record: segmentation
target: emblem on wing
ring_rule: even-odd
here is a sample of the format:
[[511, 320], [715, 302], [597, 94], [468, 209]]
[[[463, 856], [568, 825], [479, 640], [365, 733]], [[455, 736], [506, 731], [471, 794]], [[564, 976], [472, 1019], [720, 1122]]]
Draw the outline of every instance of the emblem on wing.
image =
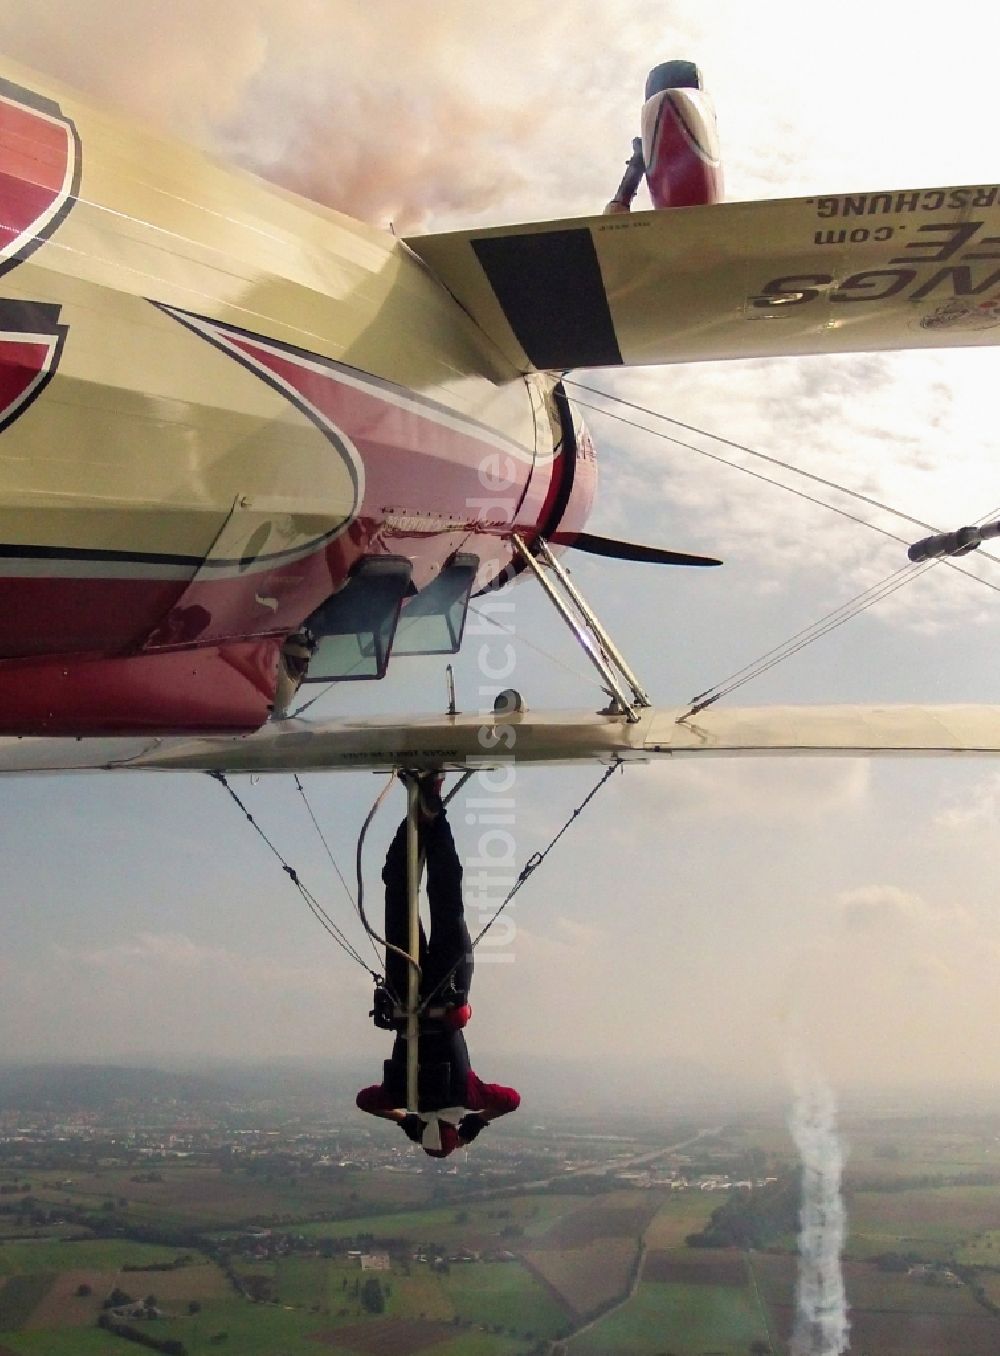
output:
[[[72, 206], [80, 182], [80, 143], [74, 124], [63, 115], [56, 103], [0, 79], [0, 275], [16, 267], [49, 237]], [[45, 387], [57, 368], [67, 329], [59, 323], [59, 306], [46, 303], [0, 299], [0, 432], [21, 415]]]
[[66, 327], [58, 323], [60, 307], [48, 304], [0, 300], [0, 432], [23, 412], [42, 391], [56, 370], [66, 334]]
[[72, 205], [78, 188], [81, 156], [79, 138], [73, 122], [64, 116], [56, 103], [0, 79], [0, 274], [16, 266], [53, 233]]

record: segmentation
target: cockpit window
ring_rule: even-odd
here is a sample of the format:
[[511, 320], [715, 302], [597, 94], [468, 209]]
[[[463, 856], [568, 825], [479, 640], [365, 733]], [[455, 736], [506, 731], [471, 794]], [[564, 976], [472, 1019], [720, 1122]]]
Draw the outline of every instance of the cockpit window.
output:
[[306, 682], [328, 681], [332, 679], [380, 679], [385, 674], [403, 599], [410, 584], [412, 564], [401, 557], [370, 557], [359, 562], [344, 587], [324, 602], [306, 621], [305, 629], [317, 645], [310, 662]]
[[470, 553], [456, 553], [442, 569], [437, 578], [404, 603], [392, 647], [393, 655], [425, 655], [457, 653], [461, 644], [470, 596], [480, 559]]

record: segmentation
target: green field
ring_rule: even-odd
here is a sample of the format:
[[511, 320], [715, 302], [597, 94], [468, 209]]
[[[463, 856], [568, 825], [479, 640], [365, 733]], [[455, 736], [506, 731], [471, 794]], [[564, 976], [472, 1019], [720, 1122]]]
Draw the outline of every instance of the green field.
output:
[[379, 1207], [405, 1207], [426, 1202], [430, 1192], [426, 1178], [389, 1172], [373, 1178], [349, 1171], [303, 1175], [227, 1172], [213, 1166], [165, 1165], [159, 1173], [162, 1181], [136, 1181], [137, 1172], [129, 1168], [76, 1173], [70, 1178], [53, 1172], [36, 1174], [33, 1194], [44, 1203], [71, 1207], [99, 1213], [106, 1201], [114, 1201], [116, 1214], [135, 1223], [168, 1225], [193, 1224], [206, 1228], [265, 1221], [292, 1221], [326, 1215], [343, 1215]]
[[[268, 1305], [256, 1305], [235, 1299], [206, 1302], [199, 1314], [154, 1323], [156, 1337], [181, 1339], [191, 1356], [282, 1356], [319, 1356], [336, 1349], [316, 1344], [308, 1335], [329, 1325], [314, 1314]], [[212, 1338], [223, 1331], [229, 1335], [224, 1343], [214, 1344]], [[141, 1349], [129, 1343], [127, 1348], [135, 1356]]]
[[[155, 1181], [134, 1181], [149, 1171], [126, 1168], [29, 1173], [33, 1197], [61, 1210], [84, 1209], [114, 1228], [155, 1225], [203, 1230], [207, 1252], [93, 1237], [65, 1241], [74, 1224], [28, 1226], [38, 1237], [11, 1239], [26, 1228], [15, 1216], [0, 1217], [0, 1356], [135, 1356], [136, 1345], [95, 1328], [102, 1298], [116, 1283], [133, 1295], [155, 1294], [164, 1317], [149, 1321], [150, 1335], [182, 1341], [190, 1356], [479, 1356], [531, 1356], [551, 1341], [568, 1341], [569, 1356], [747, 1356], [752, 1342], [771, 1342], [774, 1356], [786, 1356], [794, 1318], [797, 1239], [790, 1231], [764, 1252], [688, 1248], [685, 1243], [725, 1201], [723, 1193], [606, 1183], [489, 1195], [455, 1176], [354, 1170], [304, 1171], [285, 1167], [229, 1170], [186, 1162], [157, 1164]], [[846, 1201], [850, 1231], [844, 1275], [852, 1316], [852, 1349], [887, 1356], [997, 1356], [1000, 1326], [988, 1303], [1000, 1304], [1000, 1186], [928, 1185], [930, 1181], [993, 1168], [994, 1132], [927, 1132], [895, 1121], [867, 1126], [851, 1143]], [[924, 1261], [977, 1267], [970, 1285], [939, 1270], [882, 1270], [867, 1260], [889, 1252], [913, 1254]], [[728, 1134], [730, 1150], [743, 1156], [751, 1146], [788, 1151], [783, 1129]], [[221, 1238], [234, 1273], [261, 1286], [259, 1304], [242, 1297], [209, 1256]], [[362, 1240], [392, 1253], [389, 1271], [365, 1271], [345, 1251]], [[123, 1272], [124, 1266], [168, 1262], [190, 1250], [193, 1264], [166, 1272]], [[377, 1278], [385, 1310], [376, 1316], [364, 1308], [365, 1286]], [[246, 1228], [259, 1223], [271, 1233], [247, 1239]], [[703, 1146], [709, 1155], [726, 1151], [722, 1140]], [[643, 1265], [635, 1293], [628, 1295], [640, 1257]]]
[[1000, 1230], [994, 1230], [975, 1235], [963, 1243], [955, 1252], [955, 1260], [961, 1264], [996, 1268], [1000, 1268]]
[[31, 1314], [49, 1289], [54, 1279], [54, 1274], [17, 1274], [7, 1278], [5, 1282], [0, 1282], [0, 1332], [16, 1331]]
[[706, 1351], [744, 1356], [753, 1340], [767, 1340], [763, 1320], [751, 1289], [725, 1286], [643, 1283], [631, 1300], [570, 1342], [571, 1356], [607, 1356], [611, 1353], [633, 1356], [653, 1356], [668, 1350], [680, 1356], [699, 1356]]
[[553, 1299], [531, 1275], [515, 1262], [456, 1265], [442, 1278], [444, 1290], [453, 1304], [455, 1313], [459, 1318], [505, 1329], [510, 1336], [518, 1335], [533, 1341], [540, 1337], [552, 1337], [569, 1326], [566, 1310]]
[[857, 1190], [851, 1193], [848, 1204], [850, 1230], [846, 1252], [849, 1257], [861, 1258], [874, 1256], [886, 1251], [915, 1252], [931, 1261], [951, 1257], [976, 1238], [996, 1225], [1000, 1217], [1000, 1185], [976, 1187], [961, 1186], [887, 1192]]
[[504, 1242], [502, 1236], [505, 1229], [515, 1228], [524, 1231], [519, 1237], [536, 1238], [544, 1234], [556, 1221], [587, 1204], [584, 1196], [539, 1194], [507, 1197], [495, 1201], [460, 1203], [445, 1208], [419, 1209], [378, 1214], [360, 1214], [354, 1217], [330, 1222], [309, 1222], [295, 1226], [294, 1232], [308, 1238], [351, 1238], [367, 1235], [382, 1239], [395, 1238], [454, 1246], [480, 1247]]
[[357, 1322], [364, 1314], [355, 1287], [376, 1274], [387, 1296], [386, 1315], [392, 1318], [474, 1323], [532, 1333], [534, 1338], [554, 1335], [567, 1326], [567, 1311], [519, 1262], [453, 1264], [447, 1273], [424, 1264], [407, 1263], [386, 1273], [363, 1273], [356, 1263], [341, 1259], [289, 1258], [278, 1260], [273, 1271], [277, 1303], [322, 1314], [325, 1327]]
[[[0, 1350], [14, 1353], [18, 1356], [136, 1356], [142, 1349], [129, 1342], [94, 1329], [85, 1329], [9, 1334], [4, 1334]], [[218, 1356], [219, 1348], [212, 1348], [213, 1353]]]
[[172, 1262], [183, 1250], [121, 1240], [91, 1240], [69, 1242], [48, 1240], [22, 1241], [0, 1245], [0, 1276], [83, 1269], [114, 1272], [126, 1265], [146, 1265]]

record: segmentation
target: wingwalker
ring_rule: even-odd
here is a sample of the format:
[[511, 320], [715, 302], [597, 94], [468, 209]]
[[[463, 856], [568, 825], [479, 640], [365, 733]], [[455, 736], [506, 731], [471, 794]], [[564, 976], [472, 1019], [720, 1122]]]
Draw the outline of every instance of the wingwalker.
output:
[[[382, 1082], [359, 1091], [356, 1103], [361, 1110], [396, 1123], [432, 1157], [445, 1157], [455, 1149], [472, 1143], [490, 1121], [518, 1109], [521, 1097], [511, 1088], [483, 1082], [473, 1070], [463, 1032], [473, 1014], [469, 1001], [475, 957], [464, 911], [462, 872], [441, 794], [441, 776], [428, 774], [403, 778], [408, 791], [408, 814], [399, 826], [388, 853], [382, 875], [385, 888], [385, 980], [376, 987], [373, 1016], [377, 1026], [397, 1032], [391, 1055], [385, 1064]], [[426, 939], [416, 907], [420, 861], [426, 860], [430, 934]]]

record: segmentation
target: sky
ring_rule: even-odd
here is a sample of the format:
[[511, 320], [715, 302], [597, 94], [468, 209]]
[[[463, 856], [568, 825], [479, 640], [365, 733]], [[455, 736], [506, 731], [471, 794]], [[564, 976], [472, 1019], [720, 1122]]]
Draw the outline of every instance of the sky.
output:
[[[947, 28], [905, 5], [576, 0], [571, 4], [316, 0], [129, 0], [36, 0], [0, 13], [0, 50], [216, 155], [383, 227], [412, 232], [597, 212], [617, 185], [637, 124], [647, 68], [674, 55], [698, 60], [718, 110], [729, 200], [994, 181], [996, 18], [978, 4], [950, 4]], [[519, 1063], [545, 1058], [644, 1096], [709, 1082], [748, 1089], [780, 1083], [790, 1047], [805, 1048], [836, 1089], [992, 1087], [1000, 1070], [1000, 916], [996, 896], [1000, 768], [984, 760], [763, 759], [634, 767], [614, 779], [524, 889], [475, 980], [470, 1046], [482, 1076], [517, 1085]], [[5, 902], [0, 953], [0, 1053], [17, 1059], [369, 1058], [374, 1078], [386, 1043], [367, 1021], [369, 979], [329, 943], [219, 787], [203, 776], [8, 779], [0, 787]], [[901, 566], [903, 548], [874, 532], [701, 456], [588, 411], [603, 475], [591, 529], [723, 557], [721, 571], [657, 570], [580, 558], [574, 575], [660, 705], [682, 703]], [[1000, 510], [993, 403], [997, 356], [987, 349], [725, 363], [595, 374], [592, 384], [832, 479], [945, 530]], [[972, 579], [940, 567], [727, 698], [727, 705], [823, 701], [996, 701], [1000, 566], [971, 557]], [[529, 585], [515, 588], [505, 620], [518, 634], [513, 681], [533, 707], [595, 708], [601, 701], [582, 657]], [[252, 812], [355, 939], [358, 925], [289, 778], [238, 782]], [[519, 769], [511, 795], [519, 863], [544, 844], [595, 780], [594, 769]], [[314, 706], [314, 715], [442, 710], [446, 691], [439, 661], [407, 660], [381, 684], [340, 686]], [[345, 875], [379, 779], [357, 774], [306, 778], [307, 793]], [[473, 635], [455, 665], [462, 708], [489, 707], [497, 685], [484, 676], [491, 640]], [[365, 849], [370, 902], [401, 797], [396, 792]], [[454, 818], [465, 858], [481, 852], [483, 806], [457, 800]], [[861, 516], [904, 537], [920, 535], [894, 517], [865, 508]], [[692, 441], [744, 466], [748, 458], [697, 438]], [[858, 513], [856, 502], [825, 491], [818, 496]]]

